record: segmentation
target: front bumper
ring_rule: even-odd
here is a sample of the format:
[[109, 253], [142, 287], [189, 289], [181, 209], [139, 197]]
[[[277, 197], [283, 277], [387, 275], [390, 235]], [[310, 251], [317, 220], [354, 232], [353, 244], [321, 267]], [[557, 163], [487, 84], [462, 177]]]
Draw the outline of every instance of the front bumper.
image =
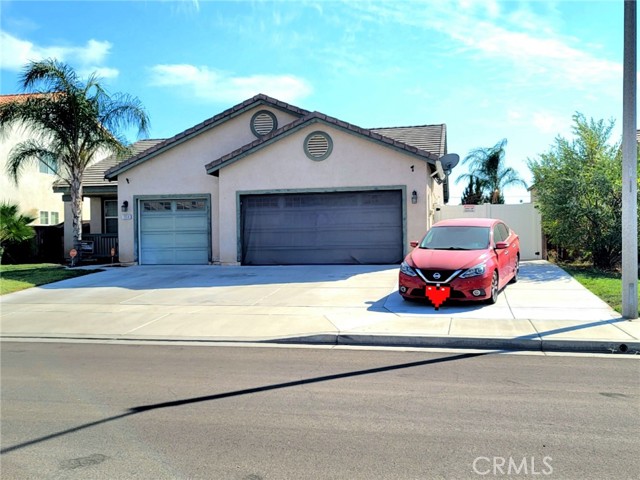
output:
[[399, 294], [405, 298], [412, 299], [426, 299], [425, 290], [427, 285], [434, 286], [449, 286], [451, 289], [450, 299], [460, 301], [480, 301], [485, 300], [491, 297], [491, 291], [492, 271], [487, 270], [484, 275], [468, 278], [461, 278], [458, 276], [447, 284], [427, 283], [419, 276], [410, 276], [401, 272], [399, 274]]

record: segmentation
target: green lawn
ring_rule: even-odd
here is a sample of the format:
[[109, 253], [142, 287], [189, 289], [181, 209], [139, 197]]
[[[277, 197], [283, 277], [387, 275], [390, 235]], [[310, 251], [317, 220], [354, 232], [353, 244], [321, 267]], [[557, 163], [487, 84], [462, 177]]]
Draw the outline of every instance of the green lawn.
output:
[[[620, 273], [600, 270], [591, 267], [562, 264], [560, 266], [588, 289], [595, 294], [620, 313], [622, 312], [622, 282]], [[639, 295], [639, 304], [640, 302], [640, 293]]]
[[0, 265], [0, 295], [2, 295], [37, 286], [84, 275], [98, 271], [99, 270], [67, 269], [61, 265], [53, 264], [24, 264], [22, 265]]

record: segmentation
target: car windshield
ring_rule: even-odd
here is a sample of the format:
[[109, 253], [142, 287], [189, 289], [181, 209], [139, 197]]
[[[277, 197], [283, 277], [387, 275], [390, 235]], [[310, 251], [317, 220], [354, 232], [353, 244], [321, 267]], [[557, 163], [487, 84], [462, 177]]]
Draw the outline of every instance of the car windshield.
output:
[[476, 250], [487, 249], [489, 245], [489, 239], [490, 229], [486, 227], [458, 226], [444, 226], [431, 228], [420, 244], [420, 248], [426, 249], [449, 250]]

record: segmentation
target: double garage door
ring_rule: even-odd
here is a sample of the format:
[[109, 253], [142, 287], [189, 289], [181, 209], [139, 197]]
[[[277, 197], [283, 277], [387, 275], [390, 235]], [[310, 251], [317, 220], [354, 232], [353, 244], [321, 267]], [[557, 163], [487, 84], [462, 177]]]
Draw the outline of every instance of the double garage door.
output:
[[401, 262], [403, 254], [402, 192], [398, 190], [383, 191], [252, 195], [241, 196], [241, 262], [245, 265], [345, 264], [392, 264]]
[[139, 254], [140, 264], [207, 264], [210, 258], [209, 211], [207, 198], [195, 199], [182, 199], [141, 200], [139, 208], [140, 215], [139, 238]]
[[[360, 264], [398, 264], [403, 257], [402, 194], [399, 190], [384, 191], [251, 195], [241, 197], [241, 260], [244, 265]], [[141, 264], [207, 264], [210, 260], [211, 239], [209, 222], [210, 210], [208, 199], [153, 199], [140, 201], [139, 260]]]

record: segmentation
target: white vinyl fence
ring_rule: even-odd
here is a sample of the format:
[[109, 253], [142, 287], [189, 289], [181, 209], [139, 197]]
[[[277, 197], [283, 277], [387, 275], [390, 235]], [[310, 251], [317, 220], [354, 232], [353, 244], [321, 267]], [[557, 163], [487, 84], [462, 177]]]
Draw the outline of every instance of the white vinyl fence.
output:
[[447, 205], [436, 208], [435, 221], [457, 218], [494, 218], [502, 220], [520, 236], [521, 260], [545, 259], [546, 255], [543, 239], [540, 214], [532, 203], [509, 205], [492, 204], [474, 205]]

